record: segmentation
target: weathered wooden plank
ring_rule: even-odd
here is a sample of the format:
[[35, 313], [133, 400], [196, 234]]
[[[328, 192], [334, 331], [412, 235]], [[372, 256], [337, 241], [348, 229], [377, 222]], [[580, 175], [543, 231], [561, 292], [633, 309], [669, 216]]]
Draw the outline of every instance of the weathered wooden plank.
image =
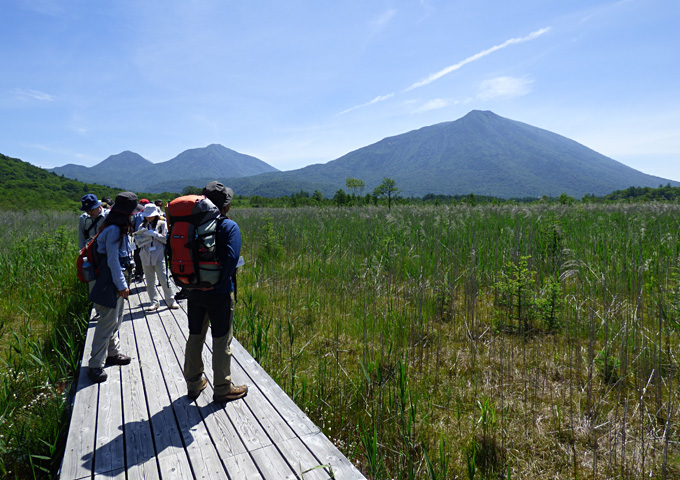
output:
[[[253, 384], [249, 386], [249, 391], [244, 403], [248, 406], [254, 416], [262, 427], [267, 433], [273, 443], [278, 443], [296, 437], [295, 433], [281, 415], [276, 411], [265, 397], [257, 385]], [[234, 362], [234, 370], [240, 370], [240, 366]]]
[[[122, 350], [134, 358], [129, 366], [107, 368], [110, 380], [99, 386], [89, 384], [85, 369], [81, 369], [82, 387], [78, 394], [87, 393], [96, 400], [100, 389], [101, 419], [96, 410], [88, 414], [103, 426], [97, 429], [97, 445], [94, 429], [80, 422], [76, 423], [91, 439], [89, 452], [77, 451], [78, 461], [63, 459], [61, 478], [92, 478], [92, 450], [96, 451], [97, 478], [158, 479], [209, 478], [252, 479], [329, 479], [332, 471], [337, 479], [364, 479], [360, 473], [318, 429], [235, 339], [233, 343], [232, 375], [236, 384], [249, 384], [249, 395], [243, 400], [222, 405], [212, 402], [211, 337], [209, 333], [203, 354], [209, 385], [196, 402], [188, 401], [182, 370], [187, 335], [186, 300], [179, 311], [165, 308], [145, 314], [143, 307], [147, 299], [142, 284], [136, 284], [130, 299], [130, 309], [121, 328]], [[115, 437], [111, 396], [117, 387], [121, 420]], [[120, 458], [114, 452], [124, 437], [128, 470], [115, 467]], [[67, 449], [86, 441], [72, 425]], [[88, 409], [81, 409], [87, 415]]]
[[365, 480], [365, 478], [361, 473], [338, 449], [322, 432], [305, 436], [301, 438], [302, 442], [312, 451], [317, 459], [323, 464], [330, 465], [337, 479], [358, 480]]
[[[154, 458], [146, 460], [136, 464], [129, 464], [126, 470], [127, 476], [127, 480], [160, 480], [160, 476], [158, 464], [155, 457]], [[168, 478], [179, 478], [177, 477], [165, 477]]]
[[[207, 348], [203, 348], [203, 360], [206, 367], [206, 375], [210, 383], [197, 401], [212, 437], [228, 442], [226, 444], [215, 442], [223, 457], [230, 454], [234, 455], [266, 446], [272, 443], [268, 435], [262, 431], [261, 425], [251, 411], [244, 405], [243, 401], [231, 402], [224, 407], [211, 401], [213, 394], [211, 360], [211, 351]], [[188, 333], [186, 327], [183, 332], [169, 312], [160, 312], [171, 344], [177, 355], [184, 355], [186, 337]], [[229, 421], [216, 421], [217, 418], [223, 418], [225, 410]], [[233, 447], [238, 439], [243, 445], [242, 449]], [[225, 452], [225, 447], [231, 447]], [[211, 339], [209, 331], [207, 337]], [[214, 415], [219, 412], [223, 412], [219, 415]], [[238, 381], [237, 375], [234, 380]]]
[[[288, 423], [271, 405], [262, 394], [258, 385], [249, 381], [250, 377], [235, 358], [232, 358], [232, 379], [235, 384], [241, 384], [245, 383], [249, 385], [249, 394], [242, 400], [249, 409], [231, 408], [230, 405], [240, 405], [240, 401], [227, 404], [227, 413], [243, 436], [243, 440], [249, 451], [274, 443], [295, 437], [295, 433], [290, 427]], [[163, 317], [163, 325], [167, 328], [172, 330], [171, 338], [177, 338], [181, 335], [185, 342], [188, 334], [188, 327], [183, 327], [178, 322], [183, 320], [186, 325], [186, 319], [175, 316], [176, 322], [172, 322], [173, 318], [169, 314]], [[206, 374], [210, 379], [211, 372], [212, 338], [209, 331], [206, 340], [206, 345], [203, 351], [203, 359], [206, 366]], [[264, 442], [258, 437], [247, 436], [253, 429], [252, 422], [257, 421], [271, 441]], [[213, 395], [209, 387], [203, 395]], [[178, 330], [174, 329], [176, 324]]]
[[245, 479], [250, 480], [266, 480], [257, 469], [249, 453], [245, 453], [239, 455], [223, 458], [228, 475], [230, 479], [235, 480]]
[[288, 464], [278, 451], [274, 445], [253, 451], [251, 454], [258, 468], [261, 472], [265, 472], [264, 475], [267, 480], [277, 480], [296, 479], [295, 475]]
[[99, 474], [95, 474], [93, 478], [96, 480], [126, 480], [126, 470], [123, 468], [111, 472]]
[[234, 355], [234, 360], [239, 366], [249, 377], [251, 383], [257, 385], [261, 392], [271, 405], [285, 420], [293, 430], [297, 436], [302, 436], [320, 432], [319, 428], [316, 426], [270, 376], [266, 372], [242, 346], [235, 338], [232, 344], [232, 351]]
[[96, 445], [94, 464], [94, 473], [99, 474], [113, 472], [125, 468], [124, 455], [124, 449], [121, 386], [121, 374], [119, 366], [106, 367], [108, 379], [99, 385]]
[[83, 357], [79, 371], [69, 431], [65, 448], [65, 452], [60, 471], [60, 478], [67, 479], [74, 479], [91, 477], [93, 455], [94, 451], [97, 408], [98, 386], [91, 383], [87, 375], [87, 364], [90, 355], [94, 330], [96, 322], [90, 321], [86, 335]]
[[[265, 396], [260, 389], [261, 383], [251, 382], [249, 389], [249, 393], [244, 402], [256, 416], [264, 431], [280, 448], [286, 458], [297, 458], [297, 455], [312, 455], [307, 448], [301, 449], [302, 444], [293, 442], [284, 443], [295, 435], [283, 415], [294, 421], [298, 431], [302, 433], [302, 437], [310, 438], [314, 449], [319, 447], [318, 460], [313, 456], [309, 468], [325, 464], [330, 465], [334, 472], [339, 472], [351, 478], [364, 478], [361, 474], [323, 434], [272, 379], [239, 343], [235, 338], [232, 345], [234, 356], [232, 360], [232, 374], [237, 384], [239, 378], [264, 380], [267, 389], [276, 395]], [[212, 343], [209, 333], [204, 351], [204, 363], [209, 366]], [[316, 469], [307, 473], [312, 479], [316, 475], [322, 475], [322, 478], [328, 478], [328, 472], [321, 473], [321, 469]], [[236, 409], [240, 402], [232, 402], [225, 405], [228, 415]], [[256, 444], [249, 443], [247, 438], [243, 438], [250, 452], [256, 450]], [[169, 328], [173, 319], [165, 315], [163, 325]], [[247, 372], [242, 368], [241, 363], [250, 365]], [[186, 336], [185, 328], [181, 335]], [[173, 335], [179, 335], [173, 329]], [[289, 452], [285, 449], [294, 448]]]
[[306, 480], [325, 480], [331, 478], [329, 472], [328, 467], [319, 461], [309, 450], [305, 444], [298, 438], [294, 438], [277, 445], [280, 451], [297, 476]]
[[[154, 446], [142, 377], [136, 340], [133, 327], [133, 322], [143, 320], [143, 315], [139, 315], [135, 310], [123, 323], [120, 328], [121, 350], [132, 358], [131, 365], [121, 368], [122, 378], [123, 414], [125, 425], [125, 445], [127, 474], [128, 480], [134, 480], [138, 479], [153, 480], [160, 478], [159, 469]], [[148, 348], [145, 344], [140, 348]]]
[[171, 407], [178, 424], [194, 474], [197, 478], [224, 478], [225, 472], [218, 454], [200, 414], [198, 408], [186, 395], [185, 385], [178, 358], [174, 352], [167, 336], [163, 334], [164, 330], [158, 312], [147, 314], [147, 322], [150, 330], [154, 335], [154, 343], [165, 382], [172, 402]]
[[[260, 478], [260, 473], [250, 456], [243, 454], [233, 455], [233, 448], [223, 448], [227, 445], [232, 445], [238, 438], [249, 451], [260, 450], [264, 447], [271, 446], [271, 439], [245, 401], [230, 402], [223, 406], [210, 401], [213, 391], [211, 383], [196, 402], [199, 407], [227, 470], [231, 478]], [[163, 320], [163, 325], [166, 329], [170, 341], [176, 352], [183, 355], [186, 338], [188, 334], [187, 328], [182, 328], [178, 322], [186, 319], [173, 316], [170, 312], [159, 312]], [[206, 370], [207, 377], [211, 379], [211, 350], [206, 346], [203, 351], [203, 359]], [[245, 400], [256, 398], [263, 399], [254, 384]], [[231, 371], [235, 382], [239, 382], [239, 377], [246, 378], [245, 373]], [[290, 468], [285, 466], [285, 462], [278, 467], [277, 472], [287, 472], [292, 475]], [[207, 344], [212, 343], [210, 333], [208, 333]], [[292, 430], [287, 428], [288, 435], [292, 435]], [[266, 478], [270, 478], [271, 472], [268, 471]], [[280, 418], [277, 413], [273, 412], [276, 417]], [[235, 426], [231, 427], [229, 420]], [[266, 425], [272, 425], [270, 420]]]
[[133, 326], [135, 337], [139, 346], [138, 352], [140, 365], [140, 370], [146, 395], [148, 410], [161, 478], [192, 478], [192, 474], [189, 459], [186, 453], [178, 425], [175, 418], [156, 352], [154, 343], [143, 313], [139, 311], [139, 298], [136, 294], [131, 306], [137, 309]]

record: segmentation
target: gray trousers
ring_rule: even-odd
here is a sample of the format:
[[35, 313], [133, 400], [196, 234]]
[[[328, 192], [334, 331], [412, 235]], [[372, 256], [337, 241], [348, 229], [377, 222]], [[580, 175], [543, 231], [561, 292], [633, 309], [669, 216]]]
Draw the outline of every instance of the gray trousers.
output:
[[97, 304], [93, 305], [100, 316], [96, 326], [93, 339], [91, 355], [88, 364], [89, 368], [102, 368], [104, 367], [107, 356], [114, 356], [120, 353], [120, 344], [118, 332], [120, 326], [123, 318], [125, 302], [122, 297], [117, 297], [116, 308], [110, 308]]

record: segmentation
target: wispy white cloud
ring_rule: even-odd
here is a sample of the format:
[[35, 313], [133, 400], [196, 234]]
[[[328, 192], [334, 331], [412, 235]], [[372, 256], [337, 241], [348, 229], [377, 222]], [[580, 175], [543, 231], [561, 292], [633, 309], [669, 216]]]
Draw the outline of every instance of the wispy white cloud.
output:
[[444, 108], [449, 106], [454, 105], [459, 103], [459, 101], [451, 99], [442, 98], [433, 99], [428, 101], [421, 106], [416, 110], [417, 113], [433, 110]]
[[413, 84], [403, 91], [406, 92], [425, 86], [439, 79], [448, 74], [461, 68], [466, 65], [482, 58], [494, 52], [515, 44], [526, 42], [534, 39], [548, 32], [551, 27], [546, 27], [531, 33], [527, 36], [516, 38], [512, 38], [500, 44], [484, 50], [465, 59], [455, 64], [445, 68], [435, 73], [430, 75], [424, 79]]
[[527, 95], [531, 90], [531, 86], [534, 80], [527, 78], [523, 78], [503, 76], [486, 80], [481, 83], [477, 97], [482, 100], [487, 100], [495, 98], [509, 98]]
[[27, 100], [50, 101], [55, 101], [56, 97], [47, 93], [35, 90], [29, 89], [23, 89], [17, 88], [12, 91], [13, 95], [17, 98], [21, 100]]
[[339, 116], [364, 107], [372, 105], [379, 102], [387, 100], [394, 97], [394, 93], [389, 93], [391, 94], [383, 95], [379, 96], [370, 101], [363, 104], [357, 105], [340, 112], [337, 115]]
[[[511, 45], [530, 41], [548, 32], [552, 27], [547, 27], [533, 32], [526, 36], [511, 39], [471, 56], [456, 64], [448, 67], [420, 81], [413, 84], [400, 93], [404, 93], [429, 84], [450, 73], [472, 62]], [[523, 95], [529, 92], [531, 80], [507, 77], [500, 77], [483, 83], [478, 98], [486, 99], [501, 96], [509, 97]], [[378, 96], [369, 102], [351, 107], [338, 113], [337, 116], [343, 115], [350, 112], [395, 97], [394, 93]], [[426, 103], [415, 111], [419, 112], [441, 108], [453, 104], [453, 100], [435, 99]]]

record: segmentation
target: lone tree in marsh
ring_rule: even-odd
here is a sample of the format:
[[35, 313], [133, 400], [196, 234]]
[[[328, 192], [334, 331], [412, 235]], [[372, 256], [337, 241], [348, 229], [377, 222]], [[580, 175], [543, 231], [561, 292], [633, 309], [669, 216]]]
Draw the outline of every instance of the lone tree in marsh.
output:
[[349, 177], [346, 180], [346, 187], [352, 192], [352, 196], [358, 203], [359, 197], [362, 194], [365, 187], [365, 182], [360, 179]]
[[374, 191], [374, 195], [377, 197], [386, 197], [388, 200], [388, 210], [391, 211], [391, 205], [392, 199], [397, 197], [401, 191], [400, 189], [396, 187], [396, 183], [392, 178], [385, 177], [380, 185], [377, 186]]

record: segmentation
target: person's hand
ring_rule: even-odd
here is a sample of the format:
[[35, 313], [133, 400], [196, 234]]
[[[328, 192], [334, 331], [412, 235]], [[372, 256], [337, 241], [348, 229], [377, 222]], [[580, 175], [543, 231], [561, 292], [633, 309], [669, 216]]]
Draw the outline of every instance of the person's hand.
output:
[[118, 296], [123, 297], [121, 298], [127, 299], [129, 296], [129, 288], [126, 288], [123, 290], [118, 291]]

